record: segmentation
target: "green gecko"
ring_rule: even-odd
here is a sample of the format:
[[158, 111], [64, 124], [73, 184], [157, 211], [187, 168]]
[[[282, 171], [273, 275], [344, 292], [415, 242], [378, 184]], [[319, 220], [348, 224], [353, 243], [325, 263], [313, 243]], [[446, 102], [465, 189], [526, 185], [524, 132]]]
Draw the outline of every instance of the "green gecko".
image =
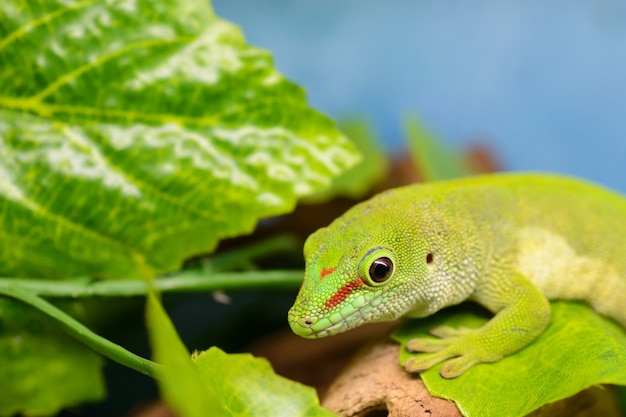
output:
[[296, 334], [308, 338], [326, 337], [370, 322], [388, 321], [403, 317], [426, 317], [443, 308], [469, 300], [479, 303], [494, 313], [494, 317], [480, 329], [437, 327], [430, 332], [437, 338], [415, 338], [406, 345], [410, 352], [424, 352], [408, 360], [404, 367], [410, 372], [421, 372], [445, 360], [439, 374], [452, 379], [476, 364], [494, 362], [525, 347], [541, 334], [550, 321], [549, 299], [583, 300], [599, 312], [626, 326], [626, 198], [603, 188], [576, 179], [540, 174], [493, 174], [447, 181], [411, 185], [386, 191], [352, 208], [329, 225], [311, 234], [304, 246], [306, 269], [303, 284], [288, 317], [291, 328]]

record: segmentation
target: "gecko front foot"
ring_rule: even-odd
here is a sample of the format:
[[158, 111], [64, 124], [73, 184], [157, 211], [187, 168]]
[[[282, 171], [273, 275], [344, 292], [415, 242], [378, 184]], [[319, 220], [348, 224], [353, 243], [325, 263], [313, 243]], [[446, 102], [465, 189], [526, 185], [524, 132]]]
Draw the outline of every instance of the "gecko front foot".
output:
[[427, 370], [439, 363], [445, 361], [440, 370], [440, 375], [445, 378], [453, 378], [459, 376], [475, 364], [485, 362], [493, 362], [499, 360], [502, 356], [482, 348], [478, 340], [478, 331], [465, 328], [454, 328], [443, 326], [431, 330], [431, 334], [438, 336], [440, 338], [419, 338], [410, 340], [406, 345], [408, 352], [428, 352], [411, 358], [405, 362], [405, 368], [408, 372], [415, 373]]
[[[407, 360], [404, 367], [410, 372], [419, 372], [430, 368], [437, 364], [445, 361], [440, 370], [441, 376], [445, 378], [457, 377], [476, 364], [495, 362], [523, 348], [533, 341], [544, 331], [550, 320], [550, 305], [545, 296], [529, 281], [524, 276], [513, 274], [505, 281], [492, 280], [484, 282], [484, 287], [476, 292], [476, 300], [492, 307], [492, 311], [497, 311], [496, 315], [479, 329], [440, 327], [434, 329], [430, 332], [440, 338], [419, 338], [411, 340], [407, 343], [407, 349], [411, 352], [427, 352]], [[504, 298], [494, 303], [493, 294], [506, 294], [508, 298]]]

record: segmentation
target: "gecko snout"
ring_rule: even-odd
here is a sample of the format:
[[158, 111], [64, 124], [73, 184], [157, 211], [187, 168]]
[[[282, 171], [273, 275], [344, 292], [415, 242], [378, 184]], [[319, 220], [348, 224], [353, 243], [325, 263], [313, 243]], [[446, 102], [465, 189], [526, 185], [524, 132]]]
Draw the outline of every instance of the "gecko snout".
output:
[[317, 320], [311, 317], [307, 316], [306, 316], [297, 320], [297, 324], [301, 327], [306, 329], [308, 331], [314, 324]]
[[308, 316], [300, 317], [292, 316], [289, 317], [289, 324], [293, 332], [303, 337], [312, 337], [314, 332], [312, 327], [317, 321], [312, 317]]

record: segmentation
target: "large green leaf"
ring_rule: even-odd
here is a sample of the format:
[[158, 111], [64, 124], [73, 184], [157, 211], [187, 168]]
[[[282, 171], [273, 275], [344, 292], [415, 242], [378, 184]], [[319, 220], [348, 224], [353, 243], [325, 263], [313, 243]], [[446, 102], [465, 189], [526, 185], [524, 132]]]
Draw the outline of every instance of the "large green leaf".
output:
[[149, 327], [155, 360], [164, 366], [159, 373], [159, 385], [164, 398], [182, 417], [228, 416], [226, 417], [263, 416], [303, 416], [330, 417], [334, 415], [320, 406], [314, 389], [276, 375], [267, 361], [244, 354], [229, 355], [215, 347], [200, 353], [195, 353], [192, 360], [178, 336], [171, 322], [155, 297], [151, 295], [148, 300], [147, 313]]
[[258, 219], [292, 210], [297, 198], [327, 186], [333, 177], [358, 160], [352, 146], [331, 121], [307, 106], [303, 90], [279, 75], [268, 52], [246, 45], [239, 28], [215, 16], [206, 0], [162, 1], [147, 0], [125, 1], [7, 0], [2, 2], [0, 20], [0, 242], [0, 275], [60, 277], [87, 275], [109, 278], [152, 275], [177, 269], [185, 257], [213, 250], [219, 239], [250, 232]]
[[[540, 337], [524, 349], [495, 363], [476, 365], [456, 379], [444, 379], [439, 376], [440, 365], [420, 374], [431, 395], [453, 400], [465, 417], [494, 417], [505, 416], [514, 417], [523, 416], [545, 404], [569, 397], [593, 385], [604, 384], [626, 385], [626, 331], [614, 322], [595, 313], [590, 307], [572, 302], [552, 302], [552, 317], [550, 325]], [[445, 311], [427, 319], [406, 321], [394, 334], [394, 338], [402, 343], [401, 364], [411, 355], [405, 351], [405, 343], [415, 337], [424, 337], [429, 329], [440, 325], [479, 327], [489, 319], [471, 310]]]
[[73, 339], [40, 315], [21, 303], [0, 298], [0, 416], [10, 416], [21, 412], [27, 415], [54, 415], [63, 407], [102, 399], [105, 394], [104, 382], [101, 374], [103, 358]]

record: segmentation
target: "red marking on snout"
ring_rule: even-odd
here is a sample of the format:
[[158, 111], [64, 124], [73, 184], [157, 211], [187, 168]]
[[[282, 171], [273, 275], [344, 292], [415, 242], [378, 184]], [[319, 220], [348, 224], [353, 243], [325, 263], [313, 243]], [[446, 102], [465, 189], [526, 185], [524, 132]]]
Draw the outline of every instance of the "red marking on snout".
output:
[[338, 268], [336, 267], [332, 267], [334, 268], [323, 268], [320, 274], [320, 277], [318, 278], [322, 279], [333, 272]]
[[328, 310], [338, 305], [346, 299], [351, 292], [363, 285], [363, 282], [358, 278], [344, 285], [332, 296], [326, 301], [325, 306]]

